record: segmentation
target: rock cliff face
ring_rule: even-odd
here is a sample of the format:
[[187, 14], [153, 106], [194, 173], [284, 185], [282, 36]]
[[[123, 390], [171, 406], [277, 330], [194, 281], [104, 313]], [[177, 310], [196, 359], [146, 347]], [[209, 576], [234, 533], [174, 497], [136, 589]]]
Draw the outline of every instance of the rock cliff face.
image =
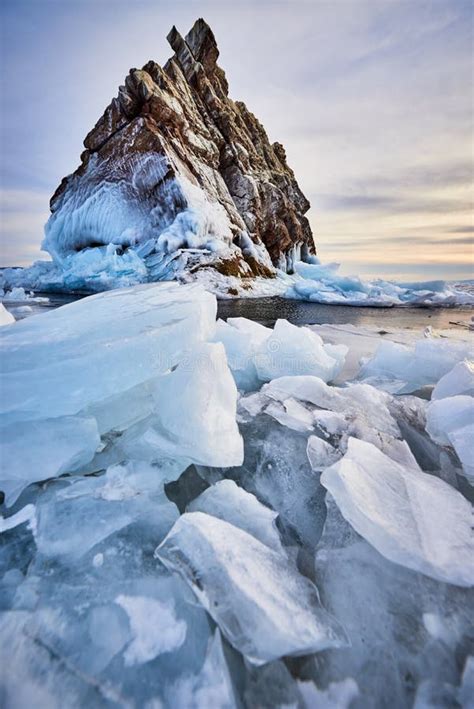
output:
[[227, 275], [250, 276], [254, 275], [273, 276], [275, 266], [290, 272], [296, 259], [307, 260], [315, 251], [312, 233], [305, 214], [310, 206], [286, 161], [285, 149], [278, 143], [270, 144], [264, 128], [244, 104], [229, 99], [225, 72], [216, 64], [219, 53], [213, 33], [204, 20], [199, 19], [184, 39], [174, 26], [167, 38], [175, 54], [163, 68], [151, 60], [141, 69], [132, 69], [118, 93], [85, 140], [80, 167], [71, 175], [63, 179], [51, 200], [51, 216], [46, 226], [43, 246], [59, 265], [75, 253], [91, 248], [110, 249], [119, 256], [132, 251], [145, 263], [148, 280], [173, 277], [184, 270], [191, 271], [210, 266]]

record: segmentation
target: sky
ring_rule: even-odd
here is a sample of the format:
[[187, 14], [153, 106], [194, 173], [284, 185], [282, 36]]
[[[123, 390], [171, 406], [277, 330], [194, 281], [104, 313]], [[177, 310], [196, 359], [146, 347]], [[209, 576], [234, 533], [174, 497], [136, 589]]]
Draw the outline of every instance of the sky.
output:
[[312, 206], [308, 214], [321, 260], [341, 262], [341, 272], [400, 279], [473, 279], [473, 111], [473, 3], [462, 0], [169, 0], [3, 0], [1, 8], [0, 167], [0, 265], [26, 265], [47, 255], [39, 251], [50, 198], [62, 178], [77, 168], [84, 138], [100, 116], [131, 67], [140, 67], [151, 58], [163, 65], [172, 53], [165, 38], [173, 23], [184, 35], [198, 17], [203, 16], [215, 32], [232, 99], [243, 100], [265, 126], [271, 140], [284, 143], [289, 163]]

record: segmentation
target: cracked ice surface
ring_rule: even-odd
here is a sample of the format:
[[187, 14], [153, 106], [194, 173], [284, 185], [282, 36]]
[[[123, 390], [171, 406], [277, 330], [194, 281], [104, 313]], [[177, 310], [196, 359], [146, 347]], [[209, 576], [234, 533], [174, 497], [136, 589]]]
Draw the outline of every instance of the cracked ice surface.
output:
[[472, 707], [474, 569], [471, 471], [472, 375], [468, 341], [393, 332], [391, 342], [351, 326], [299, 328], [280, 321], [273, 329], [239, 318], [216, 322], [216, 299], [197, 285], [159, 284], [133, 287], [98, 295], [2, 328], [1, 489], [6, 498], [0, 509], [0, 696], [4, 707], [123, 707], [151, 709], [289, 709], [378, 709], [382, 707]]

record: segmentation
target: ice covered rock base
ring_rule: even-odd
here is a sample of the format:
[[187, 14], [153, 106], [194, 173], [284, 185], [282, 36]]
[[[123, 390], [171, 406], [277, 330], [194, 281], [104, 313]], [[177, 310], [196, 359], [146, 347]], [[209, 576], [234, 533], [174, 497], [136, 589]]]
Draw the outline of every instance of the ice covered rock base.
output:
[[474, 378], [470, 342], [431, 337], [409, 346], [387, 341], [369, 351], [363, 332], [297, 327], [279, 320], [273, 330], [241, 318], [216, 322], [216, 298], [197, 285], [161, 283], [106, 292], [15, 323], [7, 320], [0, 329], [2, 352], [0, 486], [0, 698], [5, 709], [83, 707], [284, 709], [411, 707], [472, 708], [474, 696], [474, 545], [472, 436]]

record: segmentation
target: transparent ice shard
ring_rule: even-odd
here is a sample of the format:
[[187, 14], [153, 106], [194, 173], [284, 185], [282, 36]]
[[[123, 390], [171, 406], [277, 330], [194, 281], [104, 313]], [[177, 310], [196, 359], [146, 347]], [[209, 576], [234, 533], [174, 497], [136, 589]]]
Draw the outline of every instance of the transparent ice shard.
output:
[[346, 642], [344, 631], [336, 620], [328, 614], [320, 604], [318, 590], [308, 579], [300, 575], [284, 556], [273, 551], [246, 532], [226, 522], [201, 512], [191, 512], [181, 516], [155, 554], [168, 568], [179, 573], [189, 585], [230, 643], [254, 664], [262, 664], [285, 655], [301, 655], [330, 647], [343, 647]]

